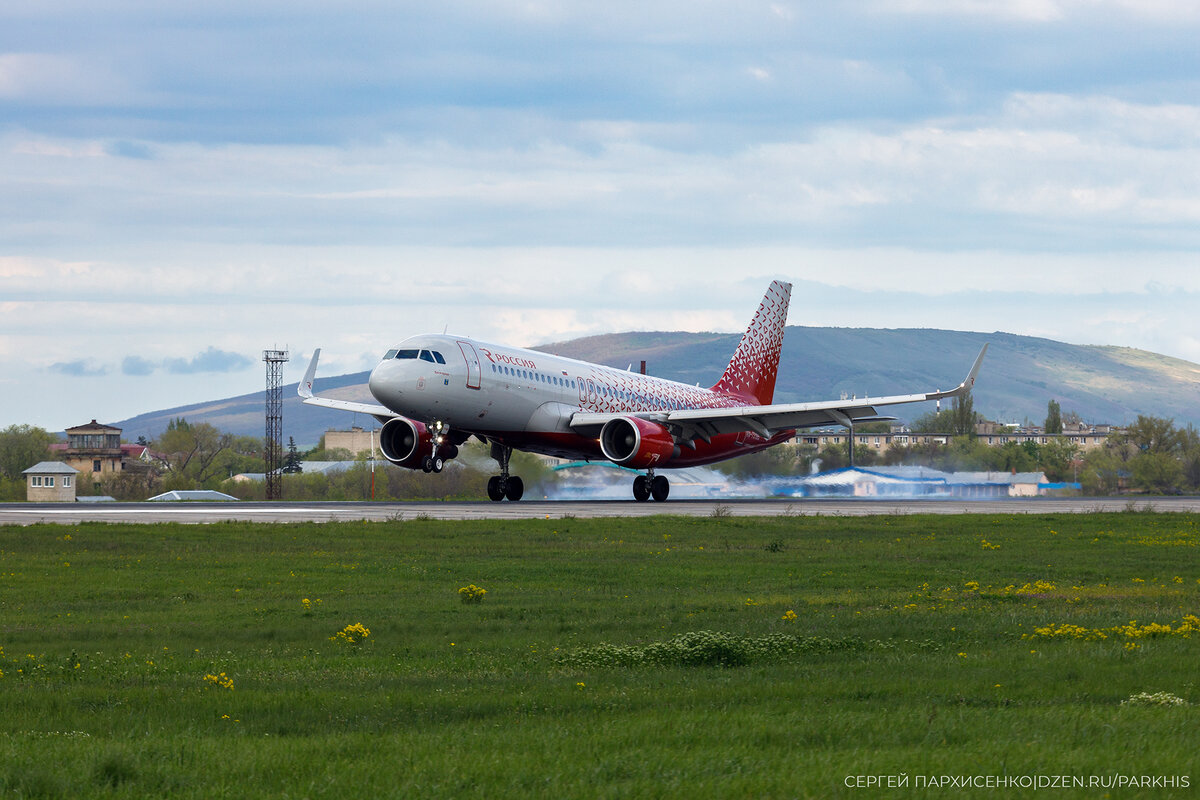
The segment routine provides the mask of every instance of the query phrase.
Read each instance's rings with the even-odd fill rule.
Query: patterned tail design
[[[740,399],[752,404],[770,404],[773,398],[792,285],[774,280],[769,287],[756,314],[752,320],[720,381],[713,387],[713,391]]]

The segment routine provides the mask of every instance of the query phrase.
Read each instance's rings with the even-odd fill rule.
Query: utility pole
[[[266,476],[266,500],[281,500],[282,413],[282,364],[289,361],[288,350],[264,350],[262,358],[266,365],[266,409],[265,413],[266,425],[265,448]]]

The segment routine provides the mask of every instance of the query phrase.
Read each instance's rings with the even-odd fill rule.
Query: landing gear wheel
[[[422,471],[428,474],[429,473],[434,472],[434,459],[430,456],[426,456],[422,459],[421,466]]]
[[[655,501],[660,502],[665,501],[669,495],[670,485],[668,479],[664,476],[659,475],[654,477],[650,484],[650,491]]]
[[[523,494],[523,482],[521,477],[509,475],[509,464],[512,448],[491,439],[491,457],[500,465],[501,475],[490,478],[488,484],[488,494],[491,500],[499,501],[505,498],[514,502],[520,500]]]
[[[490,500],[496,502],[501,502],[505,497],[504,486],[500,476],[493,476],[488,480],[487,487],[487,493]]]
[[[651,493],[650,486],[650,482],[647,476],[643,475],[638,475],[633,482],[633,495],[636,501],[643,502],[648,500]]]
[[[518,476],[510,476],[504,488],[504,494],[508,500],[515,502],[520,500],[523,495],[523,480]]]
[[[432,473],[439,473],[443,470],[444,466],[444,459],[440,457],[432,457]]]

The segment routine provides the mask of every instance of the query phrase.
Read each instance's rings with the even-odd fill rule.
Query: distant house
[[[853,467],[807,476],[791,482],[790,493],[796,496],[913,497],[976,498],[1027,497],[1039,495],[1046,484],[1044,473],[978,472],[949,473],[926,467],[875,467],[866,469]]]
[[[27,481],[27,502],[74,502],[76,498],[75,477],[79,471],[60,461],[43,461],[23,471]]]

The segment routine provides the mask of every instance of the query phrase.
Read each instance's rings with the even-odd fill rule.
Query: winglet
[[[960,396],[970,391],[974,385],[989,345],[985,343],[974,362],[967,376],[962,383],[952,390],[935,392],[927,395],[926,400],[938,400],[947,398]]]
[[[313,397],[313,383],[321,349],[315,348],[312,358],[306,370],[303,380],[298,384],[297,391],[299,396],[306,399]]]
[[[968,391],[973,387],[988,349],[989,343],[985,343],[977,357],[967,377],[959,388]]]

